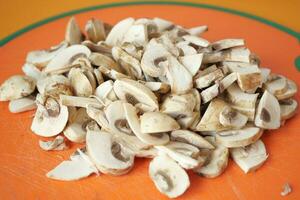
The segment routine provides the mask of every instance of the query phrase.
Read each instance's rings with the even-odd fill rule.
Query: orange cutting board
[[[108,175],[92,176],[83,180],[71,182],[62,182],[48,179],[44,176],[48,171],[64,160],[76,149],[77,145],[71,145],[69,150],[61,152],[45,152],[39,148],[38,143],[39,137],[31,133],[30,128],[33,112],[28,112],[20,114],[11,114],[8,110],[8,103],[1,101],[0,106],[0,199],[65,199],[93,199],[97,200],[108,199],[123,199],[154,200],[167,198],[158,192],[148,175],[149,159],[136,158],[134,169],[127,174],[117,177]],[[82,28],[89,18],[94,17],[113,24],[124,17],[160,17],[165,18],[187,27],[207,24],[210,30],[202,36],[211,41],[226,38],[244,38],[249,48],[260,56],[263,66],[271,68],[273,72],[282,74],[300,84],[300,73],[294,65],[295,58],[300,55],[299,43],[295,37],[278,29],[255,20],[229,13],[206,8],[178,5],[132,5],[128,6],[120,6],[83,12],[75,15]],[[284,199],[300,199],[300,158],[299,154],[300,144],[300,118],[298,114],[277,131],[266,131],[262,138],[266,145],[269,156],[268,161],[257,171],[246,175],[231,160],[224,174],[214,179],[205,179],[189,171],[191,187],[179,199],[203,199],[207,200],[228,199],[256,200],[263,199],[282,199],[280,195],[283,184],[287,182],[293,186],[293,192]],[[69,17],[65,17],[45,24],[23,34],[1,47],[0,52],[0,83],[13,74],[21,73],[21,67],[24,63],[27,52],[37,49],[47,48],[63,40],[65,27]],[[295,98],[300,102],[300,97],[298,93]]]

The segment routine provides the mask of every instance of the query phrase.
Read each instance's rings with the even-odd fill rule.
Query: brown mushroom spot
[[[120,144],[116,142],[113,142],[111,148],[112,155],[119,160],[124,161],[122,162],[127,162],[129,159],[129,157],[124,157],[124,155],[122,155],[122,149]]]
[[[167,172],[160,170],[158,171],[154,174],[155,183],[156,181],[159,186],[159,187],[162,191],[166,192],[170,191],[173,187],[173,184],[170,178],[167,174]]]
[[[279,102],[281,106],[282,105],[292,105],[293,104],[293,100],[289,99],[285,99],[287,100],[283,100]]]
[[[227,118],[230,122],[237,116],[237,112],[234,110],[230,109],[226,109],[223,113],[225,118]]]
[[[161,138],[165,135],[162,133],[151,133],[153,134],[149,134],[152,136],[157,138]]]
[[[159,57],[155,59],[154,60],[154,64],[157,68],[161,62],[167,61],[167,58],[165,57]]]
[[[88,119],[90,120],[85,121],[82,125],[83,130],[91,130],[95,131],[96,130],[100,130],[100,128],[96,121],[92,119]]]
[[[126,101],[134,106],[135,105],[140,102],[132,95],[128,93],[126,93],[125,96]]]
[[[50,117],[57,117],[60,113],[60,106],[58,102],[53,98],[50,97],[48,98],[47,99],[44,106],[45,106],[45,108],[47,111]]]
[[[265,108],[262,108],[261,115],[260,114],[260,119],[266,122],[270,122],[271,118],[269,111]]]
[[[190,144],[190,142],[186,139],[182,137],[173,137],[170,139],[172,139],[179,142]]]
[[[119,119],[115,121],[115,125],[116,127],[119,131],[129,135],[134,135],[130,128],[128,123],[126,119]]]

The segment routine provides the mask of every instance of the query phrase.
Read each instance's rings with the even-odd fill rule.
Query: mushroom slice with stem
[[[30,97],[25,97],[23,98],[12,100],[9,102],[9,111],[13,113],[18,113],[27,111],[36,109],[37,107],[36,103],[35,102],[34,98]]]
[[[134,44],[136,46],[143,46],[148,43],[148,37],[147,26],[144,24],[133,24],[128,30],[124,36],[122,43],[124,43],[126,42]]]
[[[220,112],[219,119],[220,122],[223,126],[228,127],[235,129],[239,129],[245,126],[248,120],[248,117],[231,108],[230,106],[227,106]]]
[[[67,25],[65,36],[65,40],[71,45],[80,44],[81,42],[84,38],[84,36],[81,31],[79,26],[76,21],[74,17],[71,17]]]
[[[114,139],[113,134],[107,132],[101,131],[87,131],[86,144],[88,154],[92,161],[101,172],[105,173],[109,173],[115,175],[121,175],[127,173],[132,167],[134,163],[134,156],[130,154],[123,148],[121,144]]]
[[[105,41],[107,45],[113,46],[120,45],[125,35],[133,24],[135,20],[134,19],[134,18],[129,17],[131,18],[127,18],[120,21],[116,24],[113,27],[107,36]]]
[[[208,30],[208,26],[206,25],[201,25],[203,26],[198,26],[191,28],[187,29],[187,32],[192,35],[197,36],[198,36],[203,33],[207,31]]]
[[[46,151],[55,150],[64,150],[68,148],[65,143],[64,137],[60,136],[57,136],[54,140],[50,141],[43,141],[41,140],[39,141],[39,145],[42,149]]]
[[[49,97],[44,101],[46,102],[41,102],[37,103],[38,107],[33,120],[32,122],[31,129],[34,133],[40,136],[49,137],[51,137],[57,135],[61,132],[62,132],[66,125],[68,120],[68,109],[67,107],[62,105],[56,100],[53,98]]]
[[[16,75],[12,76],[3,82],[0,87],[0,101],[6,101],[13,100],[28,96],[32,93],[34,92],[36,84],[35,83],[34,79],[31,78],[27,76],[21,75]]]
[[[244,39],[222,39],[224,40],[220,40],[215,42],[211,44],[213,49],[219,51],[219,50],[223,50],[226,49],[240,46],[244,46],[245,44],[245,43]]]
[[[98,106],[103,107],[103,106],[98,100],[94,98],[82,97],[72,96],[64,95],[60,95],[60,101],[62,105],[66,106],[81,107],[86,108],[89,104],[93,105],[97,105]]]
[[[293,99],[285,99],[287,100],[283,100],[279,101],[280,106],[280,110],[281,120],[286,120],[292,117],[296,114],[298,105],[297,101]]]
[[[201,89],[205,88],[209,86],[215,81],[220,79],[224,77],[224,75],[221,69],[218,69],[214,71],[209,73],[202,76],[200,76],[195,79],[195,83],[197,88]]]
[[[229,152],[228,148],[225,147],[221,144],[217,143],[217,142],[215,138],[216,137],[208,136],[204,138],[216,147],[215,148],[210,154],[209,154],[205,164],[201,167],[199,168],[194,170],[196,173],[207,178],[214,178],[222,174],[226,168],[228,163]]]
[[[85,30],[87,34],[88,39],[92,41],[93,43],[97,43],[97,42],[105,40],[106,36],[104,24],[103,22],[97,19],[91,18],[93,19],[88,20],[85,26]]]
[[[267,160],[268,156],[266,152],[266,149],[264,144],[261,140],[257,140],[256,142],[244,147],[242,147],[234,148],[230,149],[230,154],[235,163],[246,173],[251,172],[256,170],[263,165],[263,163]]]
[[[111,58],[103,54],[92,52],[89,58],[89,59],[93,65],[104,67],[108,69],[112,69],[118,72],[122,73],[122,71],[119,65]]]
[[[175,119],[174,119],[168,115],[160,112],[146,112],[140,117],[141,123],[141,132],[144,134],[160,133],[165,132],[176,130],[180,128],[179,124],[177,123]]]
[[[271,93],[266,90],[261,98],[257,107],[255,119],[255,125],[262,128],[267,129],[276,129],[280,127],[280,113],[281,115],[280,109],[280,105],[277,99]]]
[[[97,87],[95,91],[95,95],[101,99],[102,100],[103,100],[106,105],[110,103],[112,101],[114,101],[118,99],[113,89],[113,84],[114,84],[112,80],[109,80],[102,83]]]
[[[278,75],[276,75],[273,79],[264,83],[264,89],[269,91],[271,93],[276,96],[276,95],[280,95],[285,93],[288,89],[288,85],[287,80],[285,77]]]
[[[166,195],[170,198],[175,198],[183,194],[187,189],[190,185],[190,183],[188,175],[185,170],[181,168],[178,164],[169,157],[166,155],[160,155],[156,157],[150,162],[149,169],[149,174],[151,179],[154,183],[156,187],[161,193]]]
[[[89,117],[96,121],[101,127],[102,130],[108,131],[110,130],[109,123],[102,108],[96,105],[90,104],[89,103],[86,107],[86,111]]]
[[[22,71],[23,71],[25,75],[35,80],[36,81],[42,77],[43,75],[41,71],[33,64],[29,63],[25,63],[22,67]]]
[[[193,44],[197,46],[204,47],[208,47],[209,43],[210,45],[209,41],[206,40],[202,38],[196,36],[190,35],[185,35],[182,37],[185,41],[189,41],[188,42]]]
[[[160,134],[145,134],[141,132],[140,122],[138,117],[137,114],[135,107],[128,103],[123,103],[124,112],[125,112],[126,119],[131,129],[138,138],[143,142],[147,144],[156,145],[161,145],[165,144],[169,142],[169,138],[168,134],[164,133]]]
[[[218,81],[219,85],[219,89],[220,93],[221,93],[229,87],[237,80],[237,76],[235,72],[234,72],[232,73],[231,73],[223,78],[222,80]]]
[[[282,100],[290,98],[294,96],[297,92],[297,86],[295,82],[291,80],[287,80],[287,91],[282,94],[277,94],[275,95],[278,100]]]
[[[217,133],[216,138],[217,142],[218,142],[224,146],[230,148],[240,147],[244,147],[251,144],[255,142],[261,137],[263,133],[263,129],[261,129],[257,127],[245,127],[243,128],[238,130],[234,130],[222,131]]]
[[[195,146],[199,148],[215,149],[213,148],[215,147],[211,144],[201,136],[200,135],[188,130],[176,130],[171,132],[171,140],[182,142],[184,142]]]
[[[81,44],[88,47],[92,52],[98,53],[108,56],[112,57],[111,56],[111,48],[113,47],[109,46],[102,41],[101,41],[96,44],[88,40],[85,41],[84,40]]]
[[[186,55],[179,57],[180,62],[185,66],[192,75],[193,76],[195,76],[197,72],[198,72],[201,67],[203,56],[203,55],[201,52],[200,54]]]
[[[90,56],[91,52],[86,46],[82,45],[73,45],[71,46],[66,48],[59,52],[47,65],[44,69],[43,71],[46,73],[51,73],[51,72],[59,70],[71,64],[72,64],[73,61],[80,57],[84,57],[88,58]]]
[[[116,94],[119,99],[124,100],[133,105],[136,106],[139,104],[145,105],[148,109],[152,111],[160,109],[159,108],[157,98],[153,92],[147,87],[142,84],[132,80],[123,78],[125,79],[116,80],[114,83],[114,90]]]

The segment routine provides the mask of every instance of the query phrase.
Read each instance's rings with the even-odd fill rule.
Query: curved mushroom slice
[[[117,61],[118,61],[125,71],[126,71],[127,75],[135,77],[138,79],[141,79],[142,77],[142,72],[140,63],[137,59],[130,55],[122,49],[119,47],[114,47],[112,48],[112,52],[113,58]]]
[[[146,112],[140,117],[141,123],[141,132],[145,134],[158,133],[166,132],[176,130],[180,128],[179,124],[177,123],[175,119],[174,119],[168,115],[160,112]]]
[[[197,72],[198,72],[201,67],[203,57],[203,53],[200,54],[186,55],[179,57],[180,62],[187,68],[192,75],[193,76],[195,76]]]
[[[255,119],[255,125],[262,128],[267,129],[276,129],[280,127],[280,106],[278,101],[272,94],[267,91],[266,90],[261,98],[257,108]]]
[[[285,93],[281,94],[279,94],[275,95],[278,100],[282,100],[290,98],[294,96],[297,92],[297,86],[295,82],[291,80],[287,80],[287,91]]]
[[[195,36],[198,36],[203,33],[207,31],[208,30],[208,26],[206,25],[201,25],[203,26],[199,26],[188,29],[187,30],[188,33]]]
[[[122,78],[130,79],[132,78],[128,76],[113,69],[105,68],[107,67],[100,66],[98,69],[103,75],[113,80],[124,79]]]
[[[245,126],[248,120],[248,117],[242,114],[228,106],[227,105],[220,113],[219,118],[220,122],[223,126],[232,128],[237,129],[239,129]]]
[[[190,43],[186,41],[181,41],[177,43],[176,42],[176,47],[179,48],[180,54],[182,56],[186,56],[193,55],[197,54],[197,50],[194,47],[190,46]],[[202,59],[201,62],[202,64]]]
[[[218,82],[219,84],[219,92],[221,93],[223,92],[229,87],[237,80],[237,76],[235,72],[234,72],[232,73],[231,73]]]
[[[195,146],[199,148],[203,148],[214,149],[214,146],[211,144],[201,136],[200,135],[188,130],[176,130],[171,132],[171,140],[179,141],[180,142],[184,142]]]
[[[71,45],[78,44],[80,44],[84,37],[84,36],[81,32],[80,28],[76,21],[74,17],[71,17],[67,25],[65,36],[65,40]]]
[[[116,24],[113,27],[107,36],[105,41],[108,45],[112,46],[120,45],[123,39],[123,38],[133,24],[135,20],[134,19],[130,17],[131,18],[127,18],[120,21]]]
[[[112,69],[118,72],[121,72],[122,74],[122,71],[118,64],[111,58],[103,54],[92,52],[89,58],[89,59],[93,65],[104,67],[108,69]]]
[[[148,37],[147,26],[144,24],[133,24],[128,30],[124,36],[122,43],[124,43],[126,42],[134,44],[136,46],[143,46],[148,43]]]
[[[133,105],[142,104],[149,108],[147,109],[153,111],[158,110],[159,106],[158,103],[157,98],[153,92],[147,87],[142,84],[132,80],[128,79],[119,79],[121,80],[116,80],[114,83],[114,90],[119,99],[124,100]]]
[[[111,49],[112,47],[106,44],[102,41],[101,41],[96,44],[88,40],[84,41],[81,44],[88,47],[92,52],[103,54],[107,56],[110,56],[111,58]]]
[[[103,107],[102,105],[97,99],[93,98],[82,97],[72,96],[64,95],[60,95],[59,98],[62,105],[66,106],[81,107],[86,108],[89,104]]]
[[[115,141],[112,134],[102,131],[97,132],[95,131],[87,131],[86,143],[87,151],[89,156],[93,162],[100,171],[104,173],[109,173],[115,175],[120,175],[128,172],[132,167],[134,163],[134,156],[128,153],[119,143]]]
[[[114,101],[118,99],[113,89],[113,84],[114,84],[112,80],[109,80],[102,83],[96,88],[95,93],[96,96],[103,100],[106,105],[110,103],[112,101]]]
[[[158,150],[156,148],[152,147],[148,149],[143,149],[139,151],[135,154],[136,157],[147,158],[153,158],[157,156],[158,156]]]
[[[214,178],[222,174],[226,168],[228,163],[229,152],[228,148],[227,148],[220,144],[216,142],[216,141],[215,137],[209,136],[208,136],[204,138],[212,144],[215,145],[215,149],[209,154],[205,164],[200,168],[193,170],[198,174],[208,178]]]
[[[209,73],[202,76],[200,76],[195,79],[195,83],[197,88],[201,89],[205,88],[209,86],[215,81],[223,78],[224,76],[224,75],[221,69],[217,69],[214,71]]]
[[[137,47],[131,43],[128,43],[126,42],[122,44],[121,48],[125,51],[130,55],[139,60],[140,61],[142,57],[143,53],[143,47]]]
[[[100,70],[99,69],[95,69],[94,68],[93,73],[97,81],[98,86],[99,85],[103,83],[104,81],[103,75],[102,74]]]
[[[182,154],[186,156],[188,156],[192,158],[197,158],[201,153],[199,149],[193,145],[187,143],[182,141],[180,142],[174,141],[170,141],[168,144],[164,145],[166,147],[172,150]]]
[[[218,51],[220,50],[236,47],[240,46],[244,46],[245,44],[245,43],[244,39],[225,39],[217,41],[213,43],[212,42],[212,47],[213,49]]]
[[[141,132],[141,128],[139,120],[135,107],[128,103],[123,103],[124,112],[125,112],[126,119],[131,129],[138,138],[143,142],[147,144],[156,145],[161,145],[165,144],[169,142],[169,138],[168,134],[164,133],[160,134],[161,135],[155,134],[145,134]]]
[[[201,98],[204,104],[205,103],[206,103],[217,97],[220,93],[221,92],[220,85],[221,84],[217,83],[209,87],[204,90],[202,90],[201,94]]]
[[[288,99],[280,101],[279,100],[280,108],[281,122],[282,120],[286,120],[292,117],[296,114],[298,105],[297,101],[293,99]]]
[[[175,198],[183,194],[187,189],[190,185],[190,183],[188,175],[184,169],[183,169],[175,162],[172,159],[165,155],[161,155],[156,157],[150,162],[149,169],[149,174],[151,179],[154,183],[157,189],[162,193],[166,195],[170,198]]]
[[[217,142],[218,142],[224,146],[230,148],[240,147],[244,147],[251,144],[255,142],[261,137],[263,133],[263,129],[261,129],[257,127],[245,127],[245,128],[238,130],[233,130],[218,132],[216,136],[216,138]]]
[[[170,90],[170,86],[168,84],[161,82],[152,82],[148,81],[150,82],[139,81],[139,83],[141,83],[148,87],[151,91],[161,93],[161,94],[165,94],[169,92]]]
[[[18,113],[27,111],[32,110],[37,108],[37,106],[34,99],[29,97],[25,97],[23,98],[12,100],[9,103],[9,111],[13,113]]]
[[[43,75],[41,71],[33,64],[29,63],[25,63],[22,67],[22,71],[23,71],[25,75],[35,80],[36,81],[42,77]]]
[[[38,107],[33,120],[32,122],[31,129],[35,134],[46,137],[51,137],[56,135],[60,133],[65,127],[67,123],[68,119],[68,108],[65,106],[61,105],[54,99],[50,97],[49,96],[43,104],[38,103]]]
[[[276,75],[273,79],[269,81],[264,84],[264,88],[270,92],[272,94],[276,96],[276,95],[280,95],[285,93],[288,89],[288,83],[286,78],[282,76],[278,75]]]
[[[21,75],[16,75],[12,76],[3,82],[0,87],[0,101],[6,101],[13,100],[28,96],[32,93],[34,92],[35,88],[36,85],[34,80],[31,78],[27,76]]]
[[[230,149],[230,154],[235,163],[246,173],[254,171],[258,169],[266,161],[268,157],[264,143],[260,140],[258,140],[254,143],[244,147],[234,148]]]
[[[59,95],[61,94],[68,95],[72,95],[73,93],[69,79],[62,75],[50,75],[52,76],[47,76],[42,78],[37,81],[37,88],[40,94],[44,95],[45,96],[51,96],[57,99],[59,99]]]
[[[85,26],[85,30],[87,34],[88,39],[92,41],[94,43],[96,43],[105,39],[106,37],[105,29],[104,24],[103,22],[97,19],[91,18],[93,19],[88,20]]]
[[[200,112],[201,102],[201,97],[199,91],[197,89],[193,88],[191,91],[191,95],[192,93],[196,102],[196,106],[195,104],[194,110]]]
[[[61,136],[57,136],[53,141],[44,141],[40,140],[39,142],[39,146],[44,150],[46,151],[55,150],[63,150],[68,148],[65,143],[64,139],[65,138]]]
[[[90,81],[86,75],[84,73],[82,69],[74,68],[72,68],[68,76],[70,80],[71,85],[74,90],[75,95],[82,97],[88,97],[93,94],[94,89]]]
[[[109,123],[105,115],[104,111],[101,110],[101,107],[93,105],[94,104],[88,104],[86,107],[86,111],[89,117],[96,121],[101,127],[104,130],[108,131],[110,130]]]
[[[182,37],[185,41],[189,41],[188,42],[193,44],[197,46],[204,47],[208,47],[209,43],[210,45],[209,41],[206,40],[202,38],[196,36],[190,35],[185,35]]]
[[[195,130],[195,126],[199,123],[200,119],[200,112],[196,111],[198,112],[193,112],[187,116],[182,116],[184,117],[179,116],[177,119],[177,121],[183,130],[184,129],[188,129]]]
[[[163,34],[158,38],[156,40],[157,42],[163,45],[166,50],[176,57],[178,57],[180,53],[179,49],[177,48],[173,42],[174,42],[168,33],[164,34]]]
[[[159,33],[160,32],[165,31],[167,29],[172,26],[173,26],[173,22],[160,18],[156,17],[154,19],[153,17],[153,22],[157,25]]]
[[[240,62],[250,63],[250,50],[244,47],[236,47],[238,48],[234,48],[222,51],[217,51],[209,53],[204,54],[203,61],[204,64],[221,62],[225,61],[229,61]]]
[[[166,70],[166,75],[171,87],[171,92],[177,94],[184,94],[191,90],[193,86],[193,81],[191,73],[182,65],[181,65],[175,57],[171,56],[169,57],[168,58],[168,63]]]
[[[57,54],[47,65],[44,69],[44,72],[49,73],[59,70],[69,65],[75,60],[80,57],[84,57],[88,58],[90,56],[91,52],[86,46],[82,45],[73,45],[69,47],[65,49],[64,49]]]

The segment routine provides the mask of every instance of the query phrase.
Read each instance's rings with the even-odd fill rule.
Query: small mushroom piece
[[[150,162],[149,169],[149,174],[151,179],[154,183],[157,189],[162,193],[166,195],[170,198],[175,198],[183,194],[187,189],[190,185],[190,183],[188,175],[185,170],[180,167],[177,163],[167,156],[165,155],[160,155],[156,157]]]
[[[83,70],[78,68],[72,68],[70,72],[69,73],[68,77],[70,80],[71,85],[74,90],[75,95],[82,97],[88,97],[93,94],[93,93],[95,89],[86,75],[85,75]]]
[[[268,157],[264,143],[260,140],[257,140],[256,142],[244,147],[232,148],[230,150],[230,154],[235,163],[246,173],[254,171],[258,169],[266,161]]]
[[[89,117],[96,121],[101,127],[101,130],[110,131],[109,123],[104,112],[101,107],[92,104],[88,104],[86,107],[86,111]],[[88,129],[86,130],[90,130],[92,129]]]
[[[95,95],[101,99],[102,100],[103,100],[106,105],[112,101],[114,101],[118,99],[113,89],[113,84],[114,84],[112,80],[109,80],[102,83],[97,87],[95,91]]]
[[[38,103],[38,107],[33,120],[32,122],[31,129],[34,133],[40,136],[47,137],[51,137],[57,135],[61,132],[62,132],[66,125],[68,120],[68,109],[67,107],[60,104],[54,98],[48,97],[43,104]]]
[[[62,105],[67,106],[79,107],[86,108],[88,104],[89,106],[90,104],[93,105],[102,106],[98,100],[94,98],[81,97],[73,96],[64,95],[60,95],[60,101]]]
[[[33,110],[37,108],[36,104],[34,99],[30,97],[25,97],[23,98],[12,100],[9,102],[9,111],[13,113],[18,113]]]
[[[160,18],[156,17],[154,19],[153,17],[153,22],[155,23],[157,27],[159,32],[163,32],[164,31],[170,27],[173,26],[173,22]]]
[[[134,19],[130,17],[131,18],[126,18],[120,21],[116,24],[113,27],[109,33],[106,38],[105,43],[111,46],[115,46],[121,44],[123,38],[133,24],[135,20]]]
[[[203,26],[199,26],[188,29],[187,30],[188,33],[195,36],[198,36],[203,33],[207,31],[208,30],[208,26],[206,25],[201,25]]]
[[[240,62],[250,63],[250,50],[244,47],[238,47],[234,48],[222,51],[217,51],[209,53],[206,53],[203,58],[203,62],[204,64],[221,62],[225,61],[229,61]]]
[[[76,21],[74,17],[71,17],[69,21],[68,22],[65,35],[65,39],[70,45],[79,44],[80,44],[83,39],[84,36],[83,35],[81,32],[80,28]]]
[[[157,42],[162,44],[166,50],[176,57],[178,57],[180,53],[179,50],[174,43],[174,39],[173,41],[169,34],[163,34],[158,38],[156,40]]]
[[[186,41],[183,41],[176,43],[176,47],[179,48],[180,52],[181,50],[181,54],[179,55],[184,56],[193,55],[197,54],[197,50],[194,47],[190,46],[190,43]],[[201,62],[202,64],[202,59]]]
[[[256,112],[255,121],[255,125],[262,128],[267,129],[276,129],[280,127],[280,115],[281,111],[280,110],[280,106],[278,101],[270,92],[266,91],[265,91],[259,102]]]
[[[22,67],[22,71],[23,71],[25,75],[35,80],[36,81],[42,77],[43,76],[41,71],[33,64],[29,63],[25,63]]]
[[[169,142],[169,138],[168,134],[164,133],[160,134],[161,135],[149,134],[145,134],[141,132],[141,127],[139,119],[137,115],[137,111],[136,111],[135,107],[128,103],[123,103],[124,112],[125,112],[126,119],[131,129],[138,138],[143,142],[147,144],[156,145],[161,145],[165,144]]]
[[[101,41],[96,44],[88,40],[84,41],[81,44],[88,47],[92,52],[103,54],[107,56],[111,56],[111,49],[112,47],[106,44],[104,43],[106,42]]]
[[[221,84],[217,83],[209,87],[202,91],[200,95],[201,95],[202,102],[205,103],[206,103],[212,100],[219,95],[221,90],[219,89],[220,85]]]
[[[67,147],[64,140],[64,137],[60,136],[57,136],[54,140],[50,141],[44,141],[40,140],[39,142],[39,146],[44,150],[46,151],[55,150],[62,150],[67,149]]]
[[[113,134],[107,132],[101,131],[87,131],[86,144],[88,154],[92,161],[96,166],[102,173],[109,173],[113,175],[121,175],[127,173],[132,167],[134,163],[134,156],[130,154],[113,138]]]
[[[156,92],[163,94],[165,94],[169,92],[170,90],[170,86],[168,84],[161,82],[141,82],[140,80],[140,84],[141,83],[148,87],[151,91]]]
[[[231,73],[225,77],[221,80],[219,82],[219,91],[222,93],[224,91],[230,86],[237,80],[237,76],[236,73]]]
[[[206,162],[203,166],[199,168],[194,170],[196,173],[207,178],[214,178],[222,174],[226,168],[228,164],[229,150],[221,144],[217,143],[217,142],[215,138],[216,137],[208,136],[204,138],[216,147],[215,148],[210,154],[209,154]]]
[[[223,109],[220,113],[219,118],[220,122],[223,126],[228,127],[235,129],[239,129],[245,126],[248,120],[248,117],[231,108],[232,107],[228,106],[224,108]]]
[[[185,66],[192,75],[193,76],[195,76],[198,71],[200,70],[202,62],[203,56],[203,55],[201,52],[200,54],[186,55],[179,57],[180,62]]]
[[[172,150],[182,154],[186,156],[188,156],[192,158],[197,158],[201,153],[198,147],[195,146],[187,143],[183,141],[179,142],[175,141],[171,141],[165,145],[164,146]]]
[[[193,44],[197,46],[204,47],[208,47],[209,43],[210,45],[209,41],[206,40],[202,38],[196,36],[190,35],[185,35],[182,37],[185,41],[189,41],[188,42]]]
[[[130,79],[133,77],[130,77],[113,69],[108,68],[101,66],[97,69],[103,74],[103,75],[113,80],[123,79],[124,78]]]
[[[166,76],[170,84],[171,88],[171,92],[175,94],[184,94],[191,90],[193,86],[193,81],[192,74],[182,65],[179,62],[175,57],[171,56],[169,57],[168,58],[168,63],[169,63],[166,70]]]
[[[134,44],[136,46],[144,46],[147,42],[148,44],[148,37],[147,26],[144,24],[135,24],[130,27],[124,36],[122,43],[124,43],[126,42]]]
[[[0,87],[0,101],[6,101],[13,100],[28,96],[32,93],[34,92],[35,88],[36,85],[34,80],[31,78],[27,76],[21,75],[16,75],[12,76],[3,82]]]
[[[127,102],[130,103],[135,106],[139,104],[145,105],[148,109],[153,111],[159,109],[157,98],[153,92],[147,87],[142,84],[132,80],[123,78],[125,79],[116,80],[114,83],[114,90],[118,98]]]
[[[182,116],[184,117],[179,116],[177,119],[177,121],[182,129],[189,129],[194,130],[195,126],[196,125],[198,124],[200,120],[199,121],[200,117],[200,112],[193,112],[187,116]]]
[[[282,76],[276,75],[276,79],[275,77],[274,79],[269,81],[264,84],[264,88],[270,92],[272,94],[276,96],[277,95],[284,94],[288,89],[288,85],[287,80],[286,78]]]
[[[179,124],[177,123],[175,119],[174,119],[168,115],[160,112],[146,112],[140,117],[141,123],[141,132],[145,134],[159,133],[171,131],[176,130],[180,128]]]
[[[87,34],[88,39],[94,43],[105,40],[106,36],[104,24],[103,22],[97,19],[91,18],[93,19],[88,20],[85,27],[85,30]]]
[[[215,42],[211,44],[213,49],[219,51],[219,50],[223,50],[226,49],[240,46],[244,46],[245,44],[245,43],[244,39],[222,39],[224,40],[220,40]]]
[[[261,129],[257,127],[246,127],[238,130],[234,130],[222,131],[217,133],[216,138],[217,142],[218,142],[224,146],[230,148],[240,147],[244,147],[251,144],[255,142],[261,137],[263,133],[263,129]]]
[[[262,79],[262,84],[266,83],[268,81],[271,71],[269,68],[264,68],[260,67],[259,70],[260,68]]]
[[[218,69],[214,71],[209,73],[202,76],[200,76],[195,79],[195,83],[197,88],[201,89],[205,88],[209,86],[215,81],[220,79],[224,77],[224,75],[221,69]]]
[[[104,67],[108,69],[112,69],[118,72],[122,73],[122,71],[119,65],[111,58],[103,54],[92,52],[89,58],[89,59],[93,65],[99,66],[100,67]]]
[[[91,52],[86,46],[82,45],[73,45],[71,46],[66,48],[59,52],[47,65],[44,69],[43,71],[46,73],[51,73],[51,72],[59,70],[71,64],[72,64],[73,61],[80,57],[84,57],[88,58],[90,56]]]
[[[298,105],[297,101],[293,99],[285,99],[287,100],[283,100],[279,101],[280,107],[281,122],[282,120],[286,120],[292,117],[296,114]]]
[[[142,57],[143,53],[143,47],[137,47],[131,43],[126,42],[122,44],[121,48],[125,51],[130,55],[139,60],[140,61]]]
[[[297,92],[297,86],[295,82],[291,80],[287,80],[287,91],[282,94],[279,94],[275,95],[278,100],[282,100],[290,98],[294,96]]]
[[[282,196],[286,196],[290,193],[292,192],[292,188],[289,183],[285,183],[283,186],[282,190],[280,194]]]
[[[211,144],[201,136],[200,135],[188,130],[176,130],[171,132],[171,140],[176,141],[183,142],[196,146],[196,147],[201,148],[214,149],[214,146]]]

